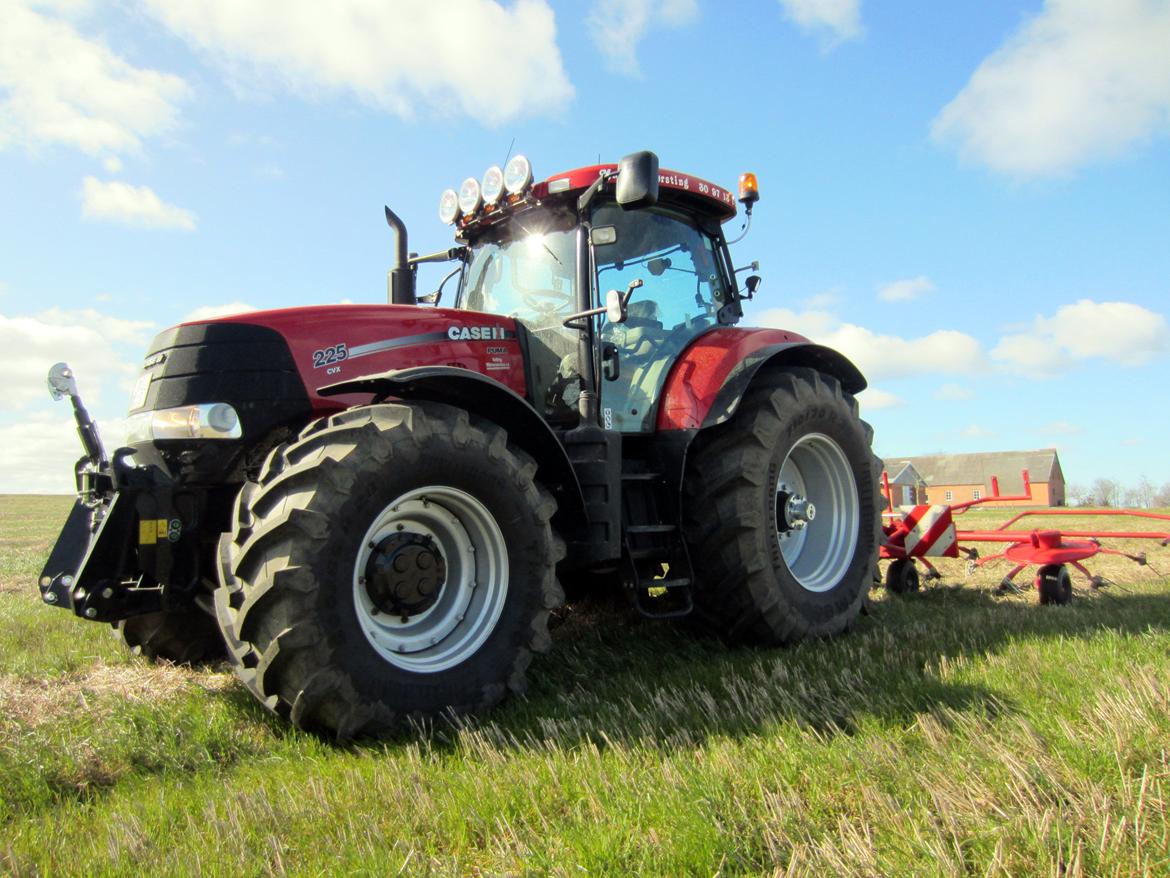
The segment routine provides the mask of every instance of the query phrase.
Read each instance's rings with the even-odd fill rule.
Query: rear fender
[[[762,368],[803,366],[834,376],[848,393],[857,394],[867,386],[866,380],[856,366],[842,354],[830,348],[813,343],[799,335],[781,330],[725,328],[706,333],[685,350],[673,367],[665,385],[657,423],[658,430],[678,430],[706,428],[723,423],[732,417],[751,383]]]
[[[510,440],[533,457],[538,466],[537,479],[553,493],[558,503],[558,526],[567,539],[586,524],[584,499],[579,482],[563,445],[551,428],[525,399],[495,380],[473,371],[445,366],[422,366],[362,376],[319,388],[317,394],[327,397],[349,394],[373,394],[376,401],[383,399],[424,400],[449,404],[496,423],[508,432]]]

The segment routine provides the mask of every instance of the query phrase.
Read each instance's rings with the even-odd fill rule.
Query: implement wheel
[[[880,470],[870,449],[871,429],[858,418],[856,403],[832,377],[807,368],[793,368],[761,376],[746,395],[731,421],[699,436],[688,461],[685,489],[686,534],[699,585],[694,596],[696,623],[731,640],[767,644],[786,644],[807,636],[828,636],[844,632],[854,623],[865,603],[875,568],[881,523],[877,481]]]
[[[1044,604],[1064,605],[1070,603],[1072,599],[1072,584],[1071,577],[1066,566],[1062,564],[1051,564],[1041,567],[1037,574],[1035,582],[1038,591],[1039,603]]]
[[[885,579],[885,586],[890,593],[901,594],[918,591],[920,587],[920,577],[916,566],[911,559],[896,559],[890,563],[887,569]]]
[[[297,441],[272,452],[257,483],[246,485],[238,498],[234,528],[221,543],[222,586],[216,596],[218,618],[242,680],[262,703],[301,727],[341,739],[390,731],[407,717],[486,709],[511,691],[522,691],[532,654],[549,648],[548,614],[564,600],[553,570],[565,550],[549,524],[556,507],[550,495],[534,482],[535,462],[509,443],[503,429],[447,405],[418,403],[355,408],[310,425]]]

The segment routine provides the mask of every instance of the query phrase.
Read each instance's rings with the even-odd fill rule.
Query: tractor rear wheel
[[[881,527],[877,481],[880,470],[870,448],[872,431],[858,416],[856,403],[833,377],[803,367],[763,374],[746,394],[732,420],[699,437],[689,458],[685,485],[686,535],[698,582],[694,598],[696,623],[732,641],[784,645],[808,636],[831,636],[849,629],[863,609],[875,570]]]
[[[1072,584],[1071,577],[1066,566],[1062,564],[1049,564],[1040,568],[1036,577],[1039,601],[1042,604],[1066,605],[1072,601]]]
[[[154,660],[164,660],[180,664],[200,664],[223,659],[226,655],[224,639],[214,618],[197,606],[181,610],[166,610],[134,616],[114,624],[114,634],[135,654]]]
[[[556,507],[551,495],[534,481],[536,463],[509,442],[502,428],[450,406],[422,402],[357,407],[309,425],[296,441],[272,452],[257,482],[246,485],[238,498],[233,531],[221,540],[221,586],[216,595],[217,614],[239,675],[258,700],[299,727],[342,739],[390,731],[407,718],[488,708],[511,691],[522,691],[532,654],[549,649],[548,612],[564,602],[554,571],[565,550],[549,524]]]

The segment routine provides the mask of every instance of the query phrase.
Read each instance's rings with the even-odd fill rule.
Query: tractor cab
[[[515,318],[525,331],[528,354],[528,383],[550,423],[571,427],[582,418],[582,393],[590,387],[589,376],[601,372],[595,390],[601,425],[627,434],[653,431],[655,407],[672,363],[694,339],[715,326],[734,324],[742,314],[722,225],[737,213],[731,192],[701,179],[659,168],[651,153],[636,153],[617,165],[595,165],[564,172],[532,185],[528,159],[518,155],[504,169],[490,168],[481,182],[469,177],[458,192],[448,189],[440,199],[440,219],[454,225],[465,269],[461,273],[455,307]],[[742,196],[749,209],[757,196],[754,182]]]

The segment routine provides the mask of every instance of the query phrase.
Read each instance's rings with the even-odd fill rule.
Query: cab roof
[[[659,168],[660,199],[684,204],[717,219],[722,223],[734,218],[737,212],[735,195],[727,189],[697,177],[669,169]],[[541,200],[561,194],[576,193],[585,189],[595,181],[601,172],[618,170],[617,164],[598,164],[582,167],[555,174],[540,182],[533,184],[532,193],[535,198]]]

